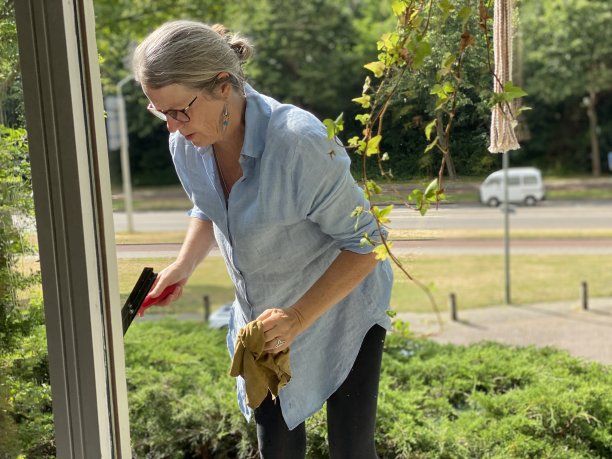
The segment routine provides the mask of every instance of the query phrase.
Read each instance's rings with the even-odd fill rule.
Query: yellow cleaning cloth
[[[288,348],[278,353],[274,354],[262,351],[265,344],[263,325],[262,321],[253,321],[240,329],[235,345],[235,352],[231,364],[230,375],[235,377],[239,375],[243,377],[246,383],[247,405],[253,409],[257,408],[266,397],[269,389],[274,400],[281,389],[290,381],[291,376],[289,350]]]

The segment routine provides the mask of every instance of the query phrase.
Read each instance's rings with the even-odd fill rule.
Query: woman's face
[[[202,147],[213,144],[223,139],[224,133],[222,126],[223,120],[223,111],[226,100],[222,91],[218,89],[219,94],[214,97],[205,91],[199,91],[177,84],[172,84],[159,89],[144,87],[143,91],[150,101],[153,108],[163,113],[173,110],[180,112],[179,118],[186,114],[189,119],[188,121],[178,121],[170,116],[166,116],[167,129],[172,133],[178,131],[189,141],[198,147]]]

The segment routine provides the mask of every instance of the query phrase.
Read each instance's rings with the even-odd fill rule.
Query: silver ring
[[[277,338],[275,346],[275,348],[279,348],[280,347],[284,344],[285,344],[286,341],[282,340],[279,338]]]

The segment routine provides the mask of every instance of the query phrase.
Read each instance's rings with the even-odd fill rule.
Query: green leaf
[[[429,183],[425,191],[425,197],[426,199],[430,199],[432,195],[435,196],[435,192],[437,191],[438,187],[438,180],[437,178],[435,179]]]
[[[458,12],[458,17],[462,22],[464,24],[468,21],[472,13],[472,8],[469,6],[465,6]]]
[[[431,54],[432,50],[431,46],[429,42],[424,40],[417,40],[412,50],[413,52],[413,66],[416,68],[420,68],[423,64],[425,59]]]
[[[446,21],[446,20],[450,14],[451,11],[454,10],[454,5],[449,1],[451,0],[439,0],[439,1],[438,5],[441,10],[443,14],[442,17],[442,21]]]
[[[341,114],[333,121],[330,119],[324,119],[323,122],[327,130],[327,136],[329,140],[333,139],[335,135],[339,132],[343,131],[344,128],[343,123],[343,113],[339,113]]]
[[[357,98],[353,98],[352,101],[357,103],[361,105],[363,109],[364,108],[369,108],[370,106],[371,97],[368,95],[361,95],[363,96]]]
[[[327,136],[330,140],[334,138],[335,134],[335,125],[333,120],[329,119],[324,119],[323,122],[326,128],[327,132]]]
[[[386,246],[382,244],[375,247],[373,251],[376,255],[376,259],[380,261],[383,261],[387,259],[389,255],[389,252],[387,248],[388,245],[389,249],[391,249],[393,244],[391,241],[387,241],[387,245],[387,246]]]
[[[365,68],[373,72],[375,76],[375,77],[379,78],[383,76],[386,67],[384,63],[380,61],[375,61],[368,64],[364,65]]]
[[[343,120],[343,112],[341,112],[338,116],[334,122],[336,127],[336,132],[340,132],[343,131],[344,127]]]
[[[444,93],[442,85],[438,84],[435,84],[432,88],[431,87],[430,94],[435,95],[439,95]]]
[[[368,180],[366,183],[366,188],[373,194],[379,194],[382,192],[382,188],[373,180]]]
[[[391,7],[395,16],[399,16],[403,14],[407,7],[406,3],[404,1],[400,0],[393,0],[391,3]]]
[[[522,88],[513,85],[511,81],[509,81],[504,84],[503,93],[503,99],[508,102],[521,97],[528,95]]]
[[[374,244],[373,242],[367,233],[364,233],[363,237],[360,240],[360,246],[363,247],[369,245],[369,246],[373,246]]]
[[[366,150],[367,145],[365,141],[359,139],[357,147],[357,152],[360,154],[364,154]]]
[[[409,195],[408,198],[409,201],[412,201],[417,202],[421,200],[423,195],[423,191],[419,189],[413,189]]]
[[[395,31],[391,33],[386,33],[382,35],[380,40],[377,43],[377,50],[391,50],[397,47],[397,45],[399,42],[399,35]]]
[[[379,153],[379,145],[382,138],[380,134],[369,139],[366,145],[366,151],[365,149],[366,156],[370,156]]]
[[[455,91],[455,89],[449,81],[445,81],[447,82],[444,82],[443,90],[445,94],[449,94]]]
[[[379,211],[378,218],[381,223],[387,223],[391,221],[388,217],[392,210],[394,206],[390,205]]]
[[[367,125],[370,119],[370,114],[359,114],[355,116],[355,119],[360,122],[363,126]]]
[[[367,92],[370,88],[371,84],[371,80],[370,76],[366,76],[362,90],[362,94],[366,94]]]
[[[516,116],[520,115],[522,112],[532,110],[532,108],[527,106],[521,106],[516,112]]]
[[[428,141],[431,140],[431,135],[432,131],[436,126],[436,119],[433,120],[425,126],[425,134]]]
[[[426,153],[432,150],[438,143],[438,137],[436,136],[434,140],[428,145],[424,151],[424,153]]]

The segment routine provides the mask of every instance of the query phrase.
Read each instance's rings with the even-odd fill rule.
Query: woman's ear
[[[225,81],[220,84],[219,88],[221,97],[227,100],[229,97],[233,88],[231,83],[229,81]]]
[[[227,72],[222,72],[217,75],[216,79],[220,83],[218,87],[219,87],[221,97],[228,98],[231,92],[232,85],[230,79],[230,74]]]

